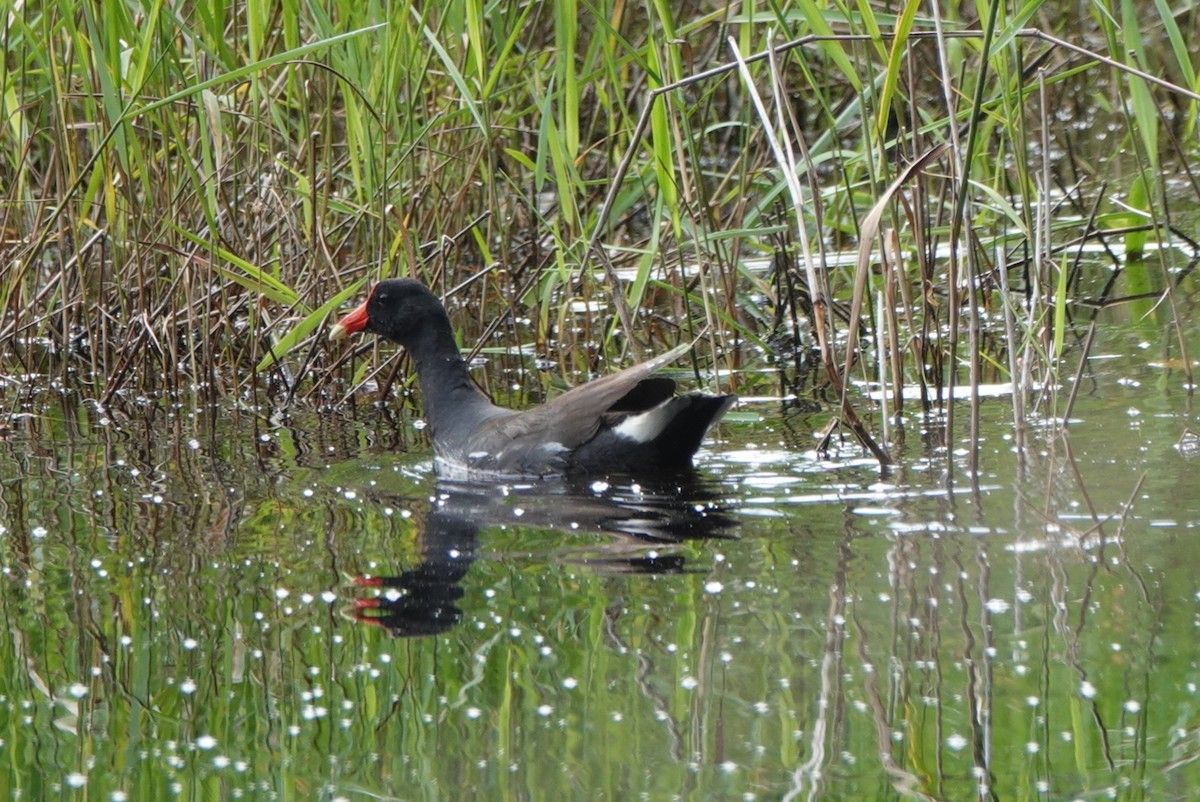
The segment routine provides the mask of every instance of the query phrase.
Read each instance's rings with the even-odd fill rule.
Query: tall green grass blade
[[[509,61],[509,57],[524,30],[525,23],[535,7],[535,4],[524,4],[521,14],[512,26],[512,30],[503,45],[500,51],[494,59],[480,95],[483,100],[490,99],[499,81],[508,76],[513,68]]]
[[[659,194],[663,201],[665,211],[669,214],[676,233],[680,232],[678,188],[676,181],[673,139],[671,135],[666,96],[659,96],[651,115],[651,143],[656,182]]]
[[[534,101],[538,104],[540,123],[536,146],[535,156],[533,160],[534,166],[532,181],[535,192],[541,192],[545,184],[547,173],[547,164],[552,157],[550,153],[552,138],[556,133],[552,109],[552,93],[548,91]]]
[[[854,66],[847,56],[840,43],[833,41],[827,41],[820,45],[821,52],[836,65],[845,79],[850,83],[856,93],[861,92],[862,88],[862,82]],[[798,4],[813,34],[823,37],[832,37],[834,33],[832,29],[825,19],[822,9],[817,6],[813,0],[799,0]]]
[[[1006,25],[997,33],[994,44],[994,50],[998,52],[1010,46],[1016,38],[1019,32],[1025,29],[1032,18],[1045,4],[1047,0],[1028,0],[1009,19]]]
[[[557,69],[556,73],[559,102],[558,126],[563,136],[563,148],[572,161],[579,151],[580,137],[579,125],[580,95],[576,64],[576,52],[579,21],[576,0],[558,0],[554,3],[555,15],[556,61]]]
[[[7,125],[12,141],[11,152],[19,153],[25,150],[26,146],[28,128],[26,122],[26,116],[20,100],[17,95],[15,83],[8,83],[0,94],[0,114]],[[17,175],[18,180],[24,177],[19,171]]]
[[[255,368],[256,372],[260,372],[270,367],[285,357],[314,330],[325,320],[327,316],[359,291],[367,279],[364,277],[349,285],[324,304],[306,316],[294,327],[274,343],[269,354],[261,360]]]
[[[256,61],[260,59],[267,32],[268,21],[267,16],[268,8],[267,4],[251,1],[243,4],[246,23],[246,47],[251,61]]]
[[[110,125],[117,130],[113,136],[114,152],[126,172],[130,172],[128,142],[124,129],[119,125],[122,109],[122,105],[117,86],[114,85],[114,78],[119,78],[121,74],[118,55],[109,52],[107,46],[110,37],[98,27],[92,4],[85,4],[82,9],[88,36],[87,40],[77,39],[77,43],[84,52],[91,52],[93,58],[94,74],[99,83],[101,96],[101,104]],[[104,20],[113,19],[105,15]]]
[[[484,29],[482,0],[465,0],[464,7],[467,29],[467,42],[469,50],[471,64],[476,74],[476,79],[479,86],[484,86],[488,60],[486,54],[487,49]]]
[[[971,180],[969,185],[992,201],[992,209],[999,212],[1002,217],[1006,219],[1014,231],[1020,232],[1028,239],[1032,240],[1025,218],[1009,199],[994,187],[977,180]]]
[[[665,210],[670,216],[673,230],[678,238],[682,231],[679,209],[679,195],[675,172],[676,150],[670,122],[669,94],[654,94],[652,98],[650,144],[659,199],[663,201],[659,211]],[[652,38],[648,45],[651,67],[649,82],[653,89],[669,84],[669,68],[663,59],[662,48],[668,46]]]
[[[1154,0],[1170,42],[1177,66],[1184,80],[1185,86],[1194,91],[1200,91],[1200,78],[1191,62],[1191,54],[1174,15],[1164,0]],[[1183,115],[1184,123],[1181,138],[1185,141],[1194,141],[1199,116],[1197,112],[1198,104],[1193,100],[1188,103],[1188,113]]]
[[[541,106],[543,110],[537,150],[537,170],[534,177],[535,188],[540,192],[547,176],[545,167],[547,159],[554,176],[557,199],[564,224],[571,230],[575,227],[579,219],[577,204],[577,195],[582,189],[573,161],[559,132],[551,106],[553,93],[547,93],[541,100]]]
[[[284,306],[291,307],[298,305],[299,299],[295,292],[272,275],[242,258],[172,223],[168,223],[168,227],[181,237],[193,243],[212,255],[224,260],[238,268],[242,273],[233,271],[216,264],[210,265],[214,271],[252,292],[259,293]]]
[[[1148,86],[1141,78],[1131,76],[1127,78],[1135,125],[1138,134],[1141,138],[1152,169],[1157,170],[1159,159],[1158,141],[1159,131],[1157,108]],[[1122,31],[1127,54],[1126,60],[1133,62],[1132,66],[1144,69],[1147,63],[1145,48],[1138,24],[1142,6],[1134,0],[1122,0]]]
[[[1054,308],[1054,331],[1053,354],[1056,362],[1062,358],[1066,326],[1067,288],[1069,271],[1069,264],[1065,253],[1059,265]]]
[[[481,133],[487,135],[488,127],[484,120],[481,109],[475,100],[472,92],[465,79],[451,55],[438,39],[436,33],[423,23],[421,27],[424,36],[438,56],[450,79],[459,92],[459,99],[475,121]],[[418,14],[414,7],[413,14]]]
[[[1154,0],[1155,7],[1159,13],[1159,19],[1170,42],[1176,65],[1182,75],[1185,86],[1194,90],[1200,88],[1197,82],[1197,75],[1192,62],[1192,55],[1177,22],[1175,14],[1165,0]],[[1193,125],[1195,115],[1191,115]],[[1192,12],[1194,15],[1195,9],[1193,4]]]
[[[1145,222],[1149,217],[1148,212],[1150,207],[1149,188],[1146,172],[1142,172],[1137,175],[1132,183],[1125,204],[1134,212],[1123,216],[1119,225],[1134,226]],[[1143,231],[1131,231],[1125,235],[1125,254],[1127,259],[1140,259],[1143,255],[1149,232]]]
[[[862,26],[871,39],[871,44],[881,58],[885,56],[885,45],[882,33],[881,23],[872,4],[866,0],[856,0],[855,5],[858,12],[857,16],[851,18]]]
[[[682,61],[679,44],[680,38],[676,28],[675,11],[675,5],[665,0],[654,0],[655,15],[661,29],[661,37],[659,41],[666,58],[665,72],[661,74],[666,83],[674,83],[683,77]]]
[[[127,85],[131,87],[142,87],[145,83],[152,64],[157,63],[156,50],[154,43],[154,38],[157,33],[162,7],[165,0],[154,0],[149,6],[146,18],[139,26],[137,30],[142,34],[137,47],[133,48],[133,58],[127,74]]]
[[[921,6],[921,0],[908,0],[903,9],[894,33],[885,74],[885,78],[879,98],[879,108],[877,126],[877,135],[880,141],[885,141],[891,110],[892,100],[899,80],[902,74],[902,66],[904,54],[908,46],[908,35],[911,30],[916,14]]]

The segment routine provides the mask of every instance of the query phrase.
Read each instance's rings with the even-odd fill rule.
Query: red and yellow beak
[[[367,306],[370,298],[369,293],[367,299],[359,306],[336,323],[330,330],[329,337],[330,341],[338,341],[351,334],[360,332],[367,326],[368,320]]]

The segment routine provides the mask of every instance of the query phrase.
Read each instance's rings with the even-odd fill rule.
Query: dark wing
[[[472,436],[473,447],[482,461],[501,460],[510,465],[516,463],[535,473],[553,472],[560,455],[565,456],[594,437],[602,426],[615,424],[626,414],[650,409],[674,395],[674,380],[651,376],[658,370],[686,353],[691,345],[684,345],[650,360],[574,388],[539,407],[487,423]],[[549,472],[535,466],[549,462]]]

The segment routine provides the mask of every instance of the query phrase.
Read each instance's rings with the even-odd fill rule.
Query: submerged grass
[[[11,412],[51,385],[114,405],[172,399],[214,404],[234,395],[265,407],[340,403],[372,376],[385,388],[400,374],[370,357],[325,346],[323,321],[378,276],[414,274],[448,295],[464,340],[487,350],[534,352],[570,373],[703,335],[698,349],[734,390],[777,380],[742,369],[772,363],[785,394],[827,403],[830,421],[848,424],[883,462],[887,443],[861,414],[903,415],[909,394],[926,410],[940,408],[963,383],[977,404],[982,382],[1012,380],[1014,414],[1064,415],[1055,394],[1061,357],[1080,350],[1097,309],[1141,301],[1167,324],[1158,331],[1192,384],[1181,322],[1191,314],[1196,249],[1176,221],[1200,206],[1195,129],[1200,87],[1186,41],[1200,33],[1197,11],[1129,1],[1076,13],[1046,2],[944,9],[798,2],[741,4],[450,2],[168,4],[55,1],[9,5],[0,73],[0,366],[7,377],[0,390]],[[892,389],[883,407],[861,401],[862,382]]]

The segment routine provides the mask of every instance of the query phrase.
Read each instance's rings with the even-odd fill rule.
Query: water
[[[911,413],[896,438],[897,469],[886,474],[845,440],[828,460],[812,450],[822,418],[783,414],[767,400],[746,404],[700,455],[697,477],[566,484],[465,486],[438,482],[413,421],[366,413],[360,420],[299,415],[281,426],[243,411],[166,415],[149,407],[107,412],[55,401],[15,420],[0,450],[3,638],[0,653],[0,798],[121,799],[1188,799],[1198,775],[1200,573],[1193,542],[1200,520],[1195,461],[1175,447],[1196,419],[1179,375],[1125,331],[1102,336],[1069,433],[1036,418],[1019,453],[1007,399],[985,400],[977,480],[966,475],[966,438],[954,440],[956,470],[949,474],[935,419]]]

